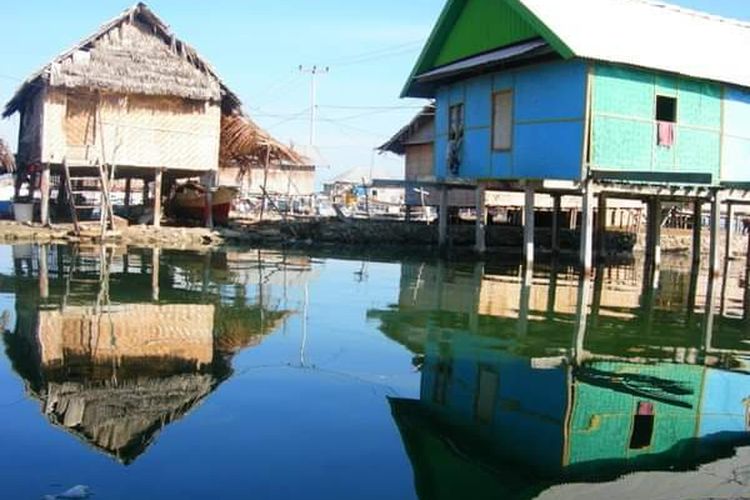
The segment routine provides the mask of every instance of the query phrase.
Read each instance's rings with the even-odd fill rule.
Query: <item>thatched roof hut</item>
[[[221,125],[220,167],[236,167],[244,164],[257,165],[264,165],[267,159],[269,163],[303,165],[308,161],[299,153],[293,149],[280,143],[243,113],[238,111],[222,115]]]
[[[116,93],[155,96],[175,96],[198,101],[221,101],[224,112],[240,109],[241,102],[238,97],[226,87],[210,64],[199,55],[196,50],[175,36],[166,24],[143,3],[138,3],[102,26],[94,33],[70,49],[60,54],[26,80],[7,104],[2,117],[10,117],[13,113],[23,111],[25,102],[41,88],[48,86],[58,88],[95,90]]]
[[[15,160],[14,155],[11,151],[7,144],[0,138],[0,173],[9,173],[15,171]]]

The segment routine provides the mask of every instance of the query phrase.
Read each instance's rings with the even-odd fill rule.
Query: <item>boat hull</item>
[[[206,216],[206,201],[205,192],[197,189],[185,189],[175,195],[172,201],[172,209],[175,216],[183,218],[204,221]],[[212,195],[212,209],[213,223],[223,225],[228,223],[231,204],[237,193],[237,189],[225,187],[219,187]]]

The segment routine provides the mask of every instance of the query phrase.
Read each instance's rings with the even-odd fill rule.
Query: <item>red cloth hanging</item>
[[[658,121],[658,131],[657,144],[660,146],[669,148],[674,145],[675,137],[675,124],[671,122]]]

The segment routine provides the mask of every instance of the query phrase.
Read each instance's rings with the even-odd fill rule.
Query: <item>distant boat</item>
[[[198,220],[203,220],[205,212],[206,192],[205,186],[193,181],[191,181],[177,186],[171,201],[172,210],[175,216],[180,217]],[[215,224],[226,224],[229,219],[229,214],[232,202],[238,193],[238,189],[234,187],[224,186],[219,186],[212,192],[212,206],[213,220]]]

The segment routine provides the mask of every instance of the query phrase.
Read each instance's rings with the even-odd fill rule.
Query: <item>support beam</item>
[[[710,240],[710,250],[709,263],[710,275],[717,278],[721,272],[719,246],[721,223],[721,208],[723,197],[723,193],[717,190],[711,202]]]
[[[598,197],[598,203],[597,216],[596,231],[597,249],[598,259],[602,260],[606,254],[607,248],[606,236],[607,220],[607,197],[601,192]]]
[[[442,250],[447,246],[448,232],[448,188],[443,185],[440,189],[439,211],[438,214],[439,218],[438,231],[439,232],[438,239],[439,246]]]
[[[127,177],[125,183],[124,204],[127,210],[128,209],[129,209],[131,205],[131,177]]]
[[[692,255],[693,267],[699,267],[702,253],[702,236],[703,222],[702,218],[703,204],[703,200],[695,200],[693,206],[693,227],[692,250]]]
[[[50,225],[50,213],[49,209],[50,203],[50,169],[49,164],[43,164],[40,183],[41,197],[41,215],[41,224],[45,226]]]
[[[587,279],[591,275],[593,260],[593,210],[594,200],[593,183],[591,180],[587,180],[584,185],[582,204],[582,212],[580,236],[580,261],[582,268],[582,275]]]
[[[155,246],[152,250],[152,299],[154,302],[158,302],[160,297],[160,288],[159,284],[160,268],[160,259],[161,249]]]
[[[732,226],[734,214],[734,207],[732,203],[728,201],[727,206],[727,221],[725,229],[725,247],[724,251],[725,255],[725,261],[728,263],[732,256],[733,230]]]
[[[524,228],[524,254],[527,273],[532,271],[535,258],[534,252],[535,241],[534,243],[535,229],[535,191],[534,186],[526,184],[525,189],[524,216],[525,221]]]
[[[486,251],[486,225],[487,219],[486,196],[486,188],[485,184],[480,182],[477,186],[475,193],[475,208],[476,212],[475,235],[475,251],[480,254],[484,254]]]
[[[649,200],[648,204],[647,227],[647,240],[646,257],[653,262],[653,266],[658,269],[661,264],[661,228],[662,224],[661,209],[661,201],[655,197]]]
[[[162,210],[162,192],[163,170],[160,168],[156,170],[154,182],[153,218],[153,228],[160,228],[161,224]]]
[[[142,177],[142,197],[141,204],[145,207],[147,207],[149,203],[148,201],[149,199],[149,184],[148,180],[144,177],[143,179]]]
[[[561,204],[562,196],[559,194],[553,194],[553,209],[552,222],[551,245],[552,252],[555,254],[559,254],[560,250],[560,232]]]
[[[204,219],[206,228],[213,229],[214,225],[213,216],[213,191],[215,184],[215,176],[213,172],[210,172],[205,175],[205,180],[204,184],[206,189],[205,194]],[[266,193],[264,185],[264,195]],[[265,195],[264,197],[264,203],[265,201]]]

